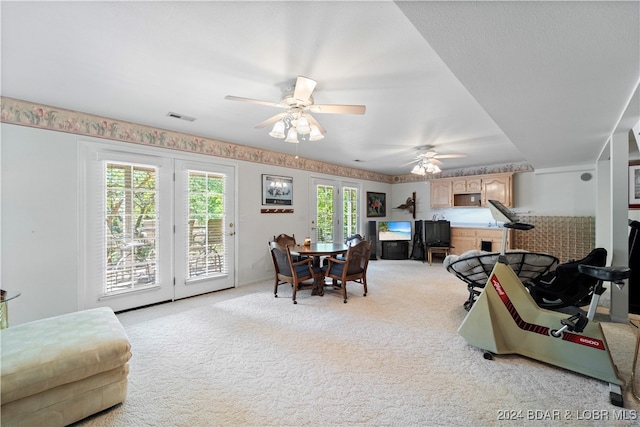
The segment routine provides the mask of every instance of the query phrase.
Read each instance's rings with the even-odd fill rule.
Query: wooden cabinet
[[[475,193],[480,193],[482,189],[482,179],[479,177],[473,177],[471,178],[457,178],[453,179],[452,184],[453,194]]]
[[[467,228],[463,228],[451,227],[451,253],[454,254],[459,255],[470,250],[479,249],[476,245],[476,229]]]
[[[484,241],[486,245],[491,245],[490,251],[495,252],[499,252],[501,248],[503,228],[477,228],[451,227],[451,253],[459,255],[470,250],[481,250]],[[510,249],[510,239],[511,230],[508,231],[507,249]]]
[[[430,180],[430,200],[432,208],[448,208],[453,206],[452,199],[452,181],[448,179],[439,179],[435,180]]]
[[[487,200],[496,200],[508,207],[512,207],[513,203],[512,190],[513,187],[511,174],[497,174],[493,175],[490,175],[482,180],[482,206],[488,206]]]
[[[492,174],[452,178],[438,179],[430,180],[431,194],[431,208],[464,207],[488,207],[488,200],[495,200],[499,201],[509,208],[513,206],[513,173],[504,173],[502,174]]]

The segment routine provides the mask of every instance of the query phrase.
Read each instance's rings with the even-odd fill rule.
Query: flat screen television
[[[410,221],[380,221],[378,224],[378,241],[410,241],[412,238],[412,230]]]

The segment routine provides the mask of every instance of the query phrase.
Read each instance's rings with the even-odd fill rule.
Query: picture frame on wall
[[[269,206],[291,206],[293,198],[293,179],[292,177],[262,174],[262,205]]]
[[[640,209],[640,161],[630,161],[629,164],[629,209]]]
[[[366,209],[367,213],[367,217],[386,217],[386,193],[371,192],[367,192],[366,199],[367,203],[367,207]]]

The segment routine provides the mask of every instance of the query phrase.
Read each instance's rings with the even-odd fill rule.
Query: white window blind
[[[159,244],[158,221],[158,199],[157,166],[104,161],[104,186],[103,190],[105,210],[104,214],[105,234],[103,253],[104,291],[105,295],[135,290],[156,285],[157,269],[157,257]]]
[[[226,176],[222,174],[193,170],[188,170],[187,189],[187,204],[186,209],[188,221],[187,256],[186,263],[187,281],[209,277],[227,273],[227,251],[228,247],[226,239],[225,199],[224,194]]]

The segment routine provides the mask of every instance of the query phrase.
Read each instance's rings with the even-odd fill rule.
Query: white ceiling
[[[417,146],[433,143],[440,154],[467,153],[466,158],[445,160],[443,170],[526,161],[537,169],[593,164],[616,125],[631,127],[640,119],[637,90],[640,73],[640,2],[562,2],[480,2],[303,1],[267,2],[17,2],[1,1],[1,95],[235,143],[393,175],[408,173]],[[313,95],[317,104],[365,104],[366,115],[315,114],[328,133],[323,141],[292,145],[268,136],[269,128],[255,129],[255,125],[281,111],[271,107],[224,100],[225,94],[278,102],[283,91],[299,74],[319,81]],[[166,116],[169,111],[198,118],[193,123]]]

